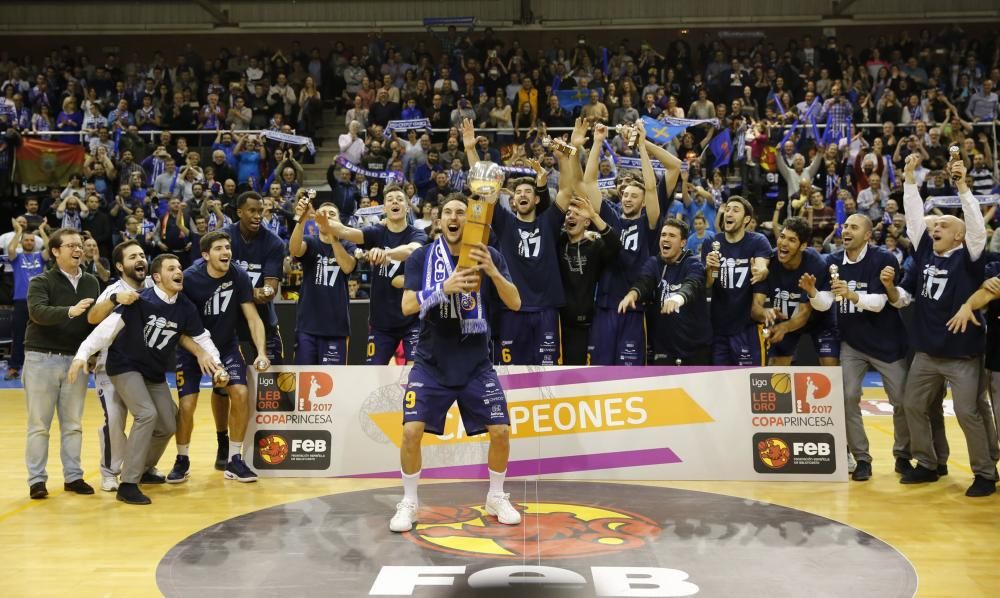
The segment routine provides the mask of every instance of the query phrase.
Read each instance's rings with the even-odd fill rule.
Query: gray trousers
[[[128,372],[110,377],[116,392],[133,416],[134,421],[125,445],[124,461],[120,478],[122,483],[138,483],[143,473],[158,463],[176,429],[176,417],[177,407],[173,400],[167,383],[153,383],[146,380],[138,372]]]
[[[907,379],[904,403],[907,422],[910,428],[912,453],[918,464],[928,469],[935,469],[940,461],[934,446],[929,413],[931,406],[938,397],[942,383],[947,382],[951,384],[955,413],[966,439],[971,467],[975,475],[996,480],[995,466],[1000,453],[997,446],[997,438],[991,410],[985,394],[985,378],[982,374],[981,358],[937,358],[918,351],[914,356]]]
[[[907,369],[906,359],[902,359],[892,362],[885,362],[858,351],[845,342],[841,342],[841,359],[845,406],[845,418],[848,446],[856,460],[871,462],[872,458],[869,452],[869,443],[864,427],[860,405],[864,377],[870,367],[875,369],[880,374],[889,401],[893,408],[893,426],[894,434],[893,453],[895,457],[910,459],[910,437],[903,406],[903,399]]]

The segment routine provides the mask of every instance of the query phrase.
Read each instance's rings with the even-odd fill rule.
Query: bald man
[[[995,493],[997,478],[996,462],[1000,456],[992,413],[985,396],[985,376],[981,376],[985,332],[978,326],[949,328],[949,320],[978,289],[984,278],[984,251],[987,239],[985,224],[979,204],[965,183],[966,167],[961,161],[951,162],[949,169],[961,199],[964,221],[953,216],[942,216],[926,221],[914,173],[921,159],[911,153],[905,164],[904,202],[908,235],[914,247],[914,264],[894,302],[898,308],[912,302],[915,306],[915,355],[907,377],[904,405],[916,467],[901,478],[903,485],[938,481],[938,459],[932,439],[929,411],[941,384],[946,381],[951,385],[956,416],[966,439],[974,481],[965,494],[970,497],[983,497]]]

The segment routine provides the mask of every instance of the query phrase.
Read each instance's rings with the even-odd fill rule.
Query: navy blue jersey
[[[799,286],[799,280],[804,273],[812,274],[816,279],[815,285],[818,292],[829,290],[829,274],[827,261],[812,248],[805,248],[799,267],[793,270],[787,269],[778,261],[776,252],[770,264],[766,286],[772,307],[777,309],[788,319],[792,317],[800,304],[809,302],[808,296]],[[805,329],[806,331],[817,330],[827,330],[836,326],[835,313],[831,308],[825,312],[814,310]]]
[[[483,371],[492,367],[489,350],[490,334],[464,334],[461,329],[459,294],[451,294],[438,306],[431,309],[421,321],[420,333],[415,352],[415,362],[431,373],[441,385],[461,388]],[[424,246],[413,252],[406,262],[405,289],[419,292],[423,289],[425,257],[429,246]],[[495,287],[490,279],[484,275],[480,293],[489,321],[489,308],[502,303]],[[511,280],[506,261],[495,248],[489,247],[491,257],[504,279]],[[453,269],[457,263],[457,256],[451,256]]]
[[[885,362],[894,362],[906,356],[908,350],[905,330],[898,310],[887,303],[880,312],[861,310],[852,302],[843,297],[833,305],[838,309],[836,317],[841,340],[860,352]],[[880,272],[887,266],[893,266],[897,272],[897,281],[900,277],[899,261],[890,253],[882,248],[869,246],[864,257],[857,264],[845,263],[843,250],[827,257],[827,264],[836,264],[839,269],[839,278],[846,283],[850,290],[872,294],[886,294],[885,288],[880,279]]]
[[[417,315],[403,316],[401,309],[403,289],[393,287],[391,283],[393,278],[404,274],[404,262],[391,260],[374,269],[371,282],[370,309],[370,325],[378,329],[387,330],[409,327],[417,321]],[[379,248],[390,249],[415,242],[426,245],[428,239],[424,231],[410,225],[400,232],[392,232],[385,226],[380,224],[366,227],[362,230],[364,237],[363,245],[367,248]]]
[[[203,325],[210,333],[217,347],[225,347],[238,340],[237,329],[239,322],[243,320],[241,305],[253,301],[252,286],[248,275],[232,262],[227,272],[220,278],[213,278],[208,272],[208,263],[202,260],[184,270],[184,281],[183,294],[190,299],[200,313]]]
[[[652,333],[652,341],[655,353],[685,356],[693,354],[695,350],[708,346],[711,340],[712,332],[709,322],[708,306],[704,293],[705,266],[696,255],[688,253],[673,264],[667,264],[658,256],[649,257],[644,263],[641,273],[642,277],[650,277],[658,281],[654,301],[655,315]],[[699,281],[701,291],[697,297],[687,300],[680,310],[671,314],[658,313],[665,300],[677,292],[685,282]]]
[[[736,243],[731,243],[726,240],[725,233],[717,233],[702,244],[702,261],[712,250],[713,241],[718,241],[721,245],[721,267],[712,287],[711,312],[712,326],[716,335],[731,335],[742,331],[752,324],[751,314],[752,296],[754,292],[767,293],[765,283],[751,285],[751,267],[754,258],[770,258],[773,250],[766,237],[756,232],[747,231],[742,239]]]
[[[559,272],[558,242],[565,215],[562,211],[555,207],[539,213],[533,222],[520,221],[511,211],[500,208],[496,209],[492,223],[497,245],[509,267],[513,282],[520,292],[522,301],[522,311],[536,311],[548,308],[562,307],[565,303],[565,295],[560,278],[553,275]]]
[[[994,300],[988,304],[986,312],[987,346],[985,364],[990,371],[1000,371],[1000,301]],[[1000,276],[1000,256],[992,254],[984,257],[988,262],[985,267],[984,278],[991,278]]]
[[[253,239],[245,240],[241,234],[238,221],[224,228],[231,238],[232,260],[247,273],[254,288],[262,288],[266,278],[283,279],[283,261],[286,249],[284,242],[274,233],[262,226]],[[257,305],[258,312],[265,326],[272,327],[277,326],[277,316],[272,302]],[[244,338],[249,338],[244,318],[241,322],[240,335]]]
[[[181,292],[173,304],[168,304],[157,295],[155,287],[140,291],[140,299],[129,305],[120,305],[116,309],[123,319],[124,326],[110,346],[106,363],[106,372],[110,376],[131,372],[137,372],[150,382],[164,382],[168,363],[172,363],[181,333],[193,337],[201,335],[205,330],[194,304]]]
[[[639,277],[644,264],[654,252],[653,248],[657,239],[650,228],[645,209],[641,210],[640,215],[635,218],[627,218],[618,215],[609,202],[605,201],[601,206],[600,217],[618,232],[622,247],[617,260],[604,270],[598,284],[596,305],[605,309],[615,309]]]
[[[982,327],[968,325],[964,333],[954,334],[947,330],[946,323],[979,287],[984,279],[985,260],[983,256],[973,262],[965,245],[945,256],[937,256],[932,249],[933,240],[925,229],[915,252],[912,272],[904,280],[904,288],[913,295],[915,307],[915,321],[920,324],[913,327],[914,349],[932,356],[949,358],[968,357],[982,354],[984,347],[984,333]]]
[[[347,276],[341,272],[341,266],[337,263],[332,246],[315,237],[304,237],[308,249],[299,259],[303,270],[298,309],[296,313],[296,329],[311,335],[325,337],[350,337],[349,298],[347,286]],[[334,241],[341,243],[349,254],[353,253],[355,246],[348,242]]]

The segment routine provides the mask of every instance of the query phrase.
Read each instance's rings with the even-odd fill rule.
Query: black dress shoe
[[[949,472],[947,464],[940,464],[937,468],[937,474],[940,476],[938,477],[947,476]]]
[[[37,482],[31,485],[29,489],[29,495],[31,499],[42,499],[47,497],[48,493],[45,482]]]
[[[64,484],[64,491],[71,492],[82,495],[91,495],[95,493],[94,489],[82,479],[78,479]]]
[[[862,461],[858,461],[855,470],[851,476],[853,481],[866,481],[870,479],[872,475],[872,467],[870,462]]]
[[[913,470],[913,466],[909,459],[898,457],[895,460],[895,472],[901,474],[905,474]]]
[[[137,484],[127,483],[121,483],[117,491],[116,497],[119,501],[135,505],[147,505],[151,504],[151,500],[147,496],[142,493]]]
[[[143,473],[140,479],[140,484],[150,485],[157,484],[162,484],[166,483],[166,477],[152,472],[153,471],[148,471]]]
[[[916,484],[934,482],[938,481],[939,477],[936,470],[928,469],[918,464],[915,468],[901,477],[900,482],[902,484]]]
[[[996,492],[996,480],[991,480],[978,475],[976,475],[972,484],[967,490],[965,494],[968,497],[983,497],[991,495]]]

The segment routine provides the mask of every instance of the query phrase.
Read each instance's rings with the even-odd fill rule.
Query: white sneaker
[[[509,499],[510,493],[490,493],[487,497],[485,507],[487,514],[492,515],[497,517],[500,523],[508,525],[516,525],[521,523],[521,514],[514,508]]]
[[[857,463],[852,454],[849,451],[847,456],[848,460],[848,473],[853,473],[857,467]]]
[[[416,514],[417,510],[417,503],[403,498],[396,506],[396,511],[394,515],[390,520],[389,527],[391,531],[399,533],[410,531],[417,520]]]
[[[102,475],[101,490],[107,492],[112,492],[117,491],[118,487],[118,481],[117,476],[113,475]]]

